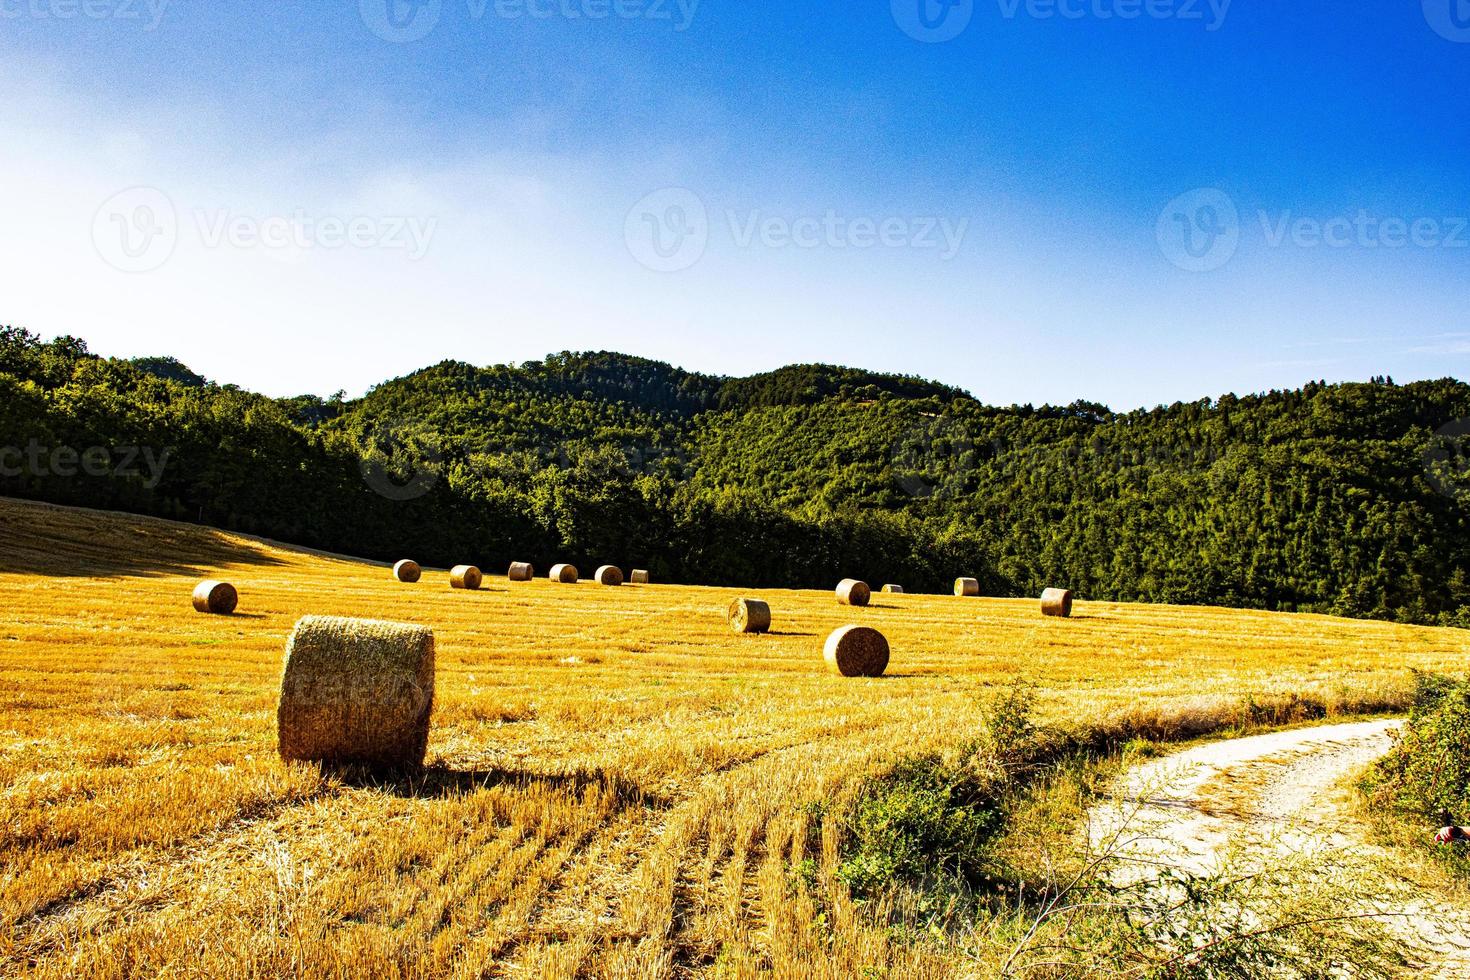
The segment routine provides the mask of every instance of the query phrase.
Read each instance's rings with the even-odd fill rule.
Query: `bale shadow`
[[[369,769],[359,765],[336,765],[324,763],[319,766],[323,775],[334,777],[349,787],[382,791],[404,799],[442,800],[459,798],[490,789],[505,787],[524,789],[543,787],[570,795],[581,796],[588,788],[597,787],[608,789],[622,807],[636,806],[666,810],[672,803],[634,782],[596,770],[551,775],[496,768],[480,769],[454,769],[442,764],[431,765],[419,770],[386,771]]]
[[[803,637],[808,638],[817,636],[818,634],[807,632],[779,631],[769,631],[767,635],[779,637]]]

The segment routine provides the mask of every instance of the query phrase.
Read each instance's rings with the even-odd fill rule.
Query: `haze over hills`
[[[1088,402],[1062,407],[989,407],[959,389],[919,379],[820,365],[800,365],[745,379],[711,377],[616,353],[561,354],[516,366],[477,367],[449,361],[382,384],[359,400],[267,397],[209,383],[169,357],[104,361],[72,337],[45,343],[21,330],[0,331],[0,447],[7,447],[0,483],[3,494],[176,517],[387,561],[410,554],[428,564],[474,561],[497,573],[512,559],[649,567],[660,580],[722,585],[828,587],[845,574],[937,590],[960,574],[978,575],[992,595],[1028,595],[1064,583],[1088,598],[1230,605],[1470,625],[1470,487],[1460,443],[1434,434],[1470,413],[1470,386],[1453,379],[1398,385],[1387,379],[1192,402],[1121,414]]]

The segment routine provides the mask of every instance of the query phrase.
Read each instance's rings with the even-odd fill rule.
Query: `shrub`
[[[1470,681],[1455,681],[1435,675],[1417,675],[1415,704],[1408,722],[1396,738],[1395,748],[1372,767],[1363,784],[1375,805],[1388,807],[1406,814],[1428,817],[1446,811],[1458,820],[1470,816]]]

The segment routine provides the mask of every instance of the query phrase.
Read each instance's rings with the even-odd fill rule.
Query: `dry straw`
[[[287,642],[278,715],[279,754],[286,760],[401,770],[420,768],[425,758],[434,693],[435,647],[433,632],[423,627],[364,620],[310,616],[300,619]]]
[[[646,570],[635,570],[630,573],[630,583],[636,585],[646,585],[650,584],[650,573]]]
[[[888,584],[883,586],[881,591],[886,594],[905,594],[904,586]]]
[[[618,587],[624,584],[624,577],[621,569],[614,566],[602,566],[597,570],[595,579],[599,585]]]
[[[564,584],[577,584],[579,580],[579,571],[575,566],[568,564],[557,564],[551,569],[550,578],[553,582]]]
[[[728,620],[734,632],[745,634],[763,634],[769,632],[772,624],[772,616],[770,606],[764,601],[752,599],[736,599],[730,606],[728,612]]]
[[[411,560],[403,560],[396,563],[393,568],[393,576],[398,582],[410,584],[419,582],[422,576],[422,570],[419,564]]]
[[[480,589],[483,581],[483,576],[481,570],[475,566],[461,565],[453,568],[450,573],[450,584],[453,589],[457,589],[474,591]]]
[[[962,597],[976,597],[980,596],[980,584],[978,580],[971,578],[961,578],[956,581],[954,589],[954,595]]]
[[[859,607],[865,607],[869,605],[871,598],[871,589],[866,583],[853,579],[846,579],[840,583],[836,590],[836,595],[839,602],[844,605]]]
[[[212,580],[201,582],[195,589],[192,596],[192,603],[195,610],[201,613],[216,615],[231,615],[238,606],[238,594],[235,588],[228,583]]]
[[[1041,597],[1042,611],[1045,616],[1064,618],[1072,616],[1073,596],[1071,590],[1056,589],[1046,589]]]
[[[528,563],[518,562],[514,562],[509,566],[508,575],[508,579],[512,582],[530,582],[534,577],[535,573],[534,566]]]
[[[890,649],[887,639],[877,630],[867,627],[852,625],[838,629],[830,636],[825,645],[824,656],[830,670],[845,677],[881,677],[886,670],[890,657]]]

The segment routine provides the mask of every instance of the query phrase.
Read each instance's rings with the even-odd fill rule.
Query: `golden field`
[[[0,500],[0,971],[13,976],[610,977],[715,976],[966,976],[976,965],[899,941],[855,912],[832,877],[840,841],[808,837],[808,803],[839,800],[904,754],[952,749],[975,734],[988,696],[1020,675],[1038,687],[1042,720],[1062,724],[1189,716],[1258,696],[1306,694],[1351,707],[1405,688],[1409,668],[1463,672],[1470,650],[1466,632],[1266,613],[1080,602],[1073,620],[1043,620],[1035,601],[876,594],[869,610],[840,608],[831,593],[507,583],[499,560],[481,593],[451,592],[443,570],[410,587],[392,582],[387,567],[314,554],[190,526]],[[427,777],[413,785],[360,786],[275,757],[275,706],[285,638],[305,614],[356,616],[426,625],[438,636],[438,692]],[[894,648],[887,678],[848,681],[825,672],[821,645],[831,630],[854,621],[883,630]],[[194,614],[188,597],[198,579],[219,576],[240,588],[240,613],[228,619]],[[773,605],[775,635],[738,637],[725,626],[725,606],[744,593]],[[818,895],[793,882],[789,867],[807,857],[819,861]],[[629,567],[639,556],[605,556]]]

